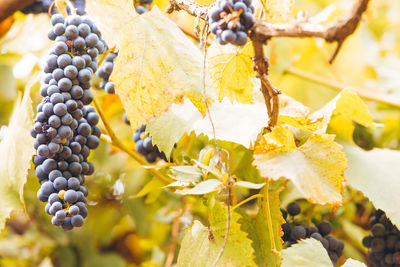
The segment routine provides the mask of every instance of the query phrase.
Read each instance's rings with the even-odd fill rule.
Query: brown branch
[[[260,89],[263,94],[267,109],[269,117],[269,128],[273,127],[277,124],[278,120],[279,112],[279,99],[278,95],[281,93],[271,82],[268,77],[268,66],[269,68],[268,59],[264,55],[263,43],[266,41],[263,37],[259,38],[254,36],[253,44],[254,50],[253,65],[253,69],[257,72],[257,76],[261,81],[261,89]]]
[[[34,0],[1,0],[0,9],[0,22],[1,22],[5,19],[10,16],[15,12],[19,10],[21,10],[28,6],[34,2]]]
[[[298,37],[302,38],[307,37],[313,37],[325,39],[328,42],[337,42],[338,45],[330,61],[331,63],[338,53],[345,39],[355,31],[362,17],[362,15],[366,10],[370,0],[357,0],[350,13],[338,18],[332,22],[324,24],[319,24],[306,21],[296,21],[288,23],[273,23],[263,20],[257,20],[252,29],[251,36],[251,40],[260,39],[268,40],[273,37]],[[170,6],[166,12],[172,13],[175,10],[183,10],[192,15],[197,17],[198,16],[205,19],[209,7],[201,5],[191,0],[170,0]]]
[[[167,13],[171,13],[174,11],[184,10],[185,11],[189,14],[193,16],[203,18],[201,19],[206,19],[208,11],[208,8],[212,6],[213,5],[207,6],[205,6],[201,5],[194,1],[190,0],[169,0],[170,4],[167,8],[166,11]]]

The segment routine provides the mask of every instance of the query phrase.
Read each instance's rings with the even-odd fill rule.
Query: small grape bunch
[[[164,152],[160,152],[157,146],[153,145],[152,142],[152,137],[146,135],[145,132],[146,126],[142,125],[139,129],[138,128],[133,136],[133,141],[134,141],[136,145],[135,147],[137,152],[141,154],[146,157],[147,162],[151,163],[155,162],[158,158],[160,158],[166,161],[168,161]]]
[[[248,32],[254,24],[255,20],[253,16],[254,8],[251,4],[252,0],[219,0],[217,3],[217,7],[211,9],[208,15],[209,17],[210,31],[215,34],[217,42],[222,45],[229,43],[240,46],[242,46],[246,44],[248,36]]]
[[[335,236],[330,235],[332,228],[331,224],[329,222],[325,221],[320,222],[317,226],[310,226],[305,222],[295,222],[294,217],[301,213],[301,207],[297,202],[293,202],[288,205],[286,210],[282,209],[281,210],[282,215],[286,222],[282,225],[282,229],[284,233],[282,239],[285,243],[286,247],[290,247],[292,245],[297,243],[301,239],[309,238],[313,238],[321,242],[324,247],[327,251],[330,258],[333,264],[336,264],[337,261],[342,254],[344,247],[344,243],[334,237]],[[292,220],[289,223],[288,216],[289,214]]]
[[[400,232],[398,228],[392,224],[385,214],[382,210],[376,210],[372,215],[370,219],[370,224],[371,230],[370,234],[364,237],[362,241],[363,245],[369,249],[368,254],[368,259],[370,264],[375,267],[390,266],[400,266]]]
[[[117,56],[118,54],[114,52],[110,52],[106,57],[104,61],[98,69],[96,73],[96,75],[103,79],[102,80],[99,85],[101,89],[105,89],[105,91],[109,94],[115,94],[115,90],[114,83],[108,80],[113,70],[114,66],[114,60]]]

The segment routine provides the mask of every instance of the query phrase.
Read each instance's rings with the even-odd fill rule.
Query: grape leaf
[[[116,91],[120,98],[133,130],[145,123],[152,117],[157,116],[168,109],[172,103],[180,101],[185,94],[195,105],[204,110],[202,99],[203,63],[201,52],[184,34],[175,23],[170,20],[155,6],[151,11],[139,16],[135,11],[132,2],[120,0],[88,1],[88,13],[97,23],[110,47],[116,45],[119,51],[110,80],[115,83]]]
[[[210,111],[216,130],[216,136],[218,140],[228,141],[237,143],[249,148],[252,146],[262,128],[268,124],[268,117],[266,108],[264,103],[256,102],[253,104],[232,104],[226,98],[221,102],[216,102],[210,107]],[[146,128],[153,139],[153,143],[157,145],[162,151],[164,147],[167,152],[171,150],[173,146],[181,137],[184,133],[194,131],[197,135],[204,134],[211,139],[214,139],[213,130],[208,115],[204,118],[190,101],[185,100],[183,105],[172,105],[171,109],[159,117],[149,121],[150,127]]]
[[[350,259],[347,259],[345,263],[341,266],[344,267],[368,267],[365,264],[359,261],[349,258]]]
[[[256,183],[244,181],[239,181],[235,183],[234,186],[244,187],[245,188],[256,189],[260,189],[265,186],[265,183]]]
[[[282,263],[281,267],[294,267],[292,266],[301,267],[324,267],[333,266],[331,261],[325,248],[323,247],[321,242],[312,238],[302,240],[288,248],[283,250],[281,254],[282,258]]]
[[[30,166],[30,162],[35,151],[33,147],[34,140],[30,134],[30,130],[33,125],[33,116],[32,103],[29,94],[31,85],[28,84],[24,93],[24,98],[18,100],[16,104],[5,136],[0,143],[0,178],[1,182],[0,193],[2,205],[0,207],[0,230],[4,228],[5,221],[10,215],[11,211],[21,211],[24,205],[23,192],[23,188],[26,181],[27,173]]]
[[[252,66],[253,47],[250,41],[242,48],[238,48],[232,45],[220,45],[214,42],[209,48],[207,57],[208,61],[208,67],[212,83],[215,91],[218,95],[219,102],[225,97],[228,97],[233,103],[235,99],[240,103],[253,103],[253,86],[254,72]]]
[[[270,183],[268,199],[270,201],[267,203],[267,197],[262,198],[260,208],[255,219],[246,214],[243,214],[243,219],[241,219],[242,229],[248,233],[249,237],[253,242],[252,245],[255,251],[255,261],[258,266],[278,266],[281,260],[280,256],[276,252],[272,251],[272,243],[268,225],[268,214],[267,204],[269,205],[269,211],[271,216],[273,232],[272,234],[274,238],[276,251],[282,251],[282,243],[281,236],[282,234],[281,225],[284,221],[280,208],[280,203],[279,194],[284,188],[284,180]],[[265,188],[263,192],[265,196]]]
[[[369,198],[376,208],[385,211],[387,216],[396,226],[400,227],[400,207],[392,204],[400,200],[399,194],[400,188],[400,183],[398,183],[400,168],[400,151],[398,151],[387,149],[380,149],[376,148],[370,151],[366,151],[354,145],[349,144],[344,146],[344,150],[347,156],[349,168],[345,173],[346,181],[354,188],[361,191],[365,196]]]
[[[340,204],[342,200],[342,183],[344,180],[344,171],[346,168],[346,160],[343,152],[341,152],[342,147],[338,144],[334,142],[334,136],[325,134],[312,134],[306,142],[301,147],[296,147],[295,141],[292,133],[287,127],[280,126],[273,128],[272,132],[265,134],[255,149],[253,159],[253,163],[260,171],[261,176],[276,180],[283,176],[290,179],[303,195],[307,199],[311,202],[322,204]]]
[[[196,220],[192,226],[185,230],[185,234],[181,244],[181,248],[179,252],[177,263],[178,266],[187,266],[196,267],[211,266],[215,260],[223,244],[226,231],[227,217],[227,211],[226,207],[216,203],[209,213],[210,219],[210,227],[209,229]],[[238,213],[232,212],[231,217],[229,234],[227,243],[221,258],[216,266],[256,266],[253,260],[254,256],[254,250],[251,245],[251,241],[248,239],[247,234],[240,229],[241,226],[238,222],[241,217]]]
[[[373,117],[368,110],[367,106],[359,96],[355,93],[348,89],[344,89],[331,101],[326,105],[322,108],[314,113],[311,117],[315,119],[320,117],[324,118],[321,124],[321,130],[325,131],[333,114],[338,113],[366,127],[375,128],[373,121]]]
[[[146,130],[152,138],[152,142],[162,151],[168,156],[170,155],[172,150],[174,146],[185,133],[191,131],[191,127],[193,122],[202,118],[200,112],[196,109],[192,103],[191,104],[186,98],[183,105],[179,105],[173,104],[168,112],[164,112],[161,116],[154,118],[150,119],[146,126]]]
[[[183,195],[200,195],[209,193],[214,191],[222,184],[219,180],[215,179],[208,179],[208,180],[198,183],[195,187],[191,188],[183,188],[185,189],[174,191],[177,193]]]
[[[325,132],[333,114],[339,114],[348,120],[352,120],[366,127],[374,128],[373,117],[368,110],[367,106],[357,94],[348,89],[344,89],[332,100],[321,109],[311,114],[307,111],[306,107],[302,108],[296,100],[296,105],[292,104],[294,100],[290,100],[291,104],[283,108],[279,120],[297,128],[308,131],[312,131]]]

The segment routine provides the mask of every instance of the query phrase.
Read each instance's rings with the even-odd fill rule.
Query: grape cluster
[[[22,10],[21,11],[26,14],[32,14],[47,13],[53,1],[54,0],[35,0],[33,3]],[[77,14],[82,15],[85,13],[85,0],[71,0],[71,1],[74,5],[74,6],[77,10]],[[53,14],[57,13],[58,12],[54,9],[53,8],[52,13]],[[67,5],[67,10],[69,14],[70,12],[69,7]]]
[[[370,219],[370,223],[371,231],[369,235],[364,237],[362,241],[363,245],[369,249],[368,255],[368,259],[372,267],[400,266],[400,232],[398,228],[392,224],[385,214],[382,210],[377,210]]]
[[[86,199],[89,190],[84,186],[85,175],[91,175],[94,171],[94,165],[87,161],[90,151],[99,145],[100,129],[95,125],[99,122],[99,117],[92,106],[87,106],[93,101],[93,96],[89,89],[91,85],[91,78],[97,67],[97,55],[104,52],[105,47],[98,29],[90,19],[76,15],[72,15],[65,18],[60,14],[52,15],[51,22],[53,26],[48,35],[55,43],[47,59],[44,69],[45,73],[39,93],[43,96],[42,102],[38,105],[34,125],[30,134],[35,138],[34,145],[37,152],[33,160],[36,167],[35,171],[41,185],[36,197],[41,201],[48,202],[45,209],[48,214],[53,216],[52,223],[66,230],[82,226],[84,218],[87,216]]]
[[[330,235],[332,228],[331,223],[324,221],[320,222],[317,226],[310,226],[305,222],[296,223],[294,219],[295,216],[301,213],[301,207],[297,202],[293,202],[288,205],[286,210],[281,209],[282,214],[286,222],[282,225],[282,229],[284,233],[282,239],[286,244],[287,248],[296,243],[301,239],[310,238],[310,237],[320,241],[324,247],[327,251],[330,258],[333,264],[336,264],[337,261],[342,254],[344,247],[344,243],[334,237],[335,236]],[[288,215],[291,215],[291,224],[288,219]]]
[[[240,46],[246,45],[248,32],[254,24],[255,20],[253,16],[254,8],[251,4],[252,0],[219,0],[216,7],[210,10],[208,15],[209,17],[210,31],[215,34],[217,42],[222,45],[229,43]]]
[[[101,83],[100,81],[100,88],[105,89],[107,93],[111,94],[115,94],[115,90],[114,83],[108,80],[113,70],[114,66],[114,60],[117,56],[119,54],[112,52],[110,52],[106,57],[104,61],[98,69],[96,73],[96,75],[103,79]]]

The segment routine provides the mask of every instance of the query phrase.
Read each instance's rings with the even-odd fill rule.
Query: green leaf
[[[247,188],[254,189],[260,189],[265,186],[265,183],[255,183],[244,181],[239,181],[234,184],[236,186]]]
[[[262,128],[268,124],[268,114],[264,103],[256,102],[253,104],[233,104],[225,99],[221,102],[214,102],[209,108],[215,127],[217,140],[229,141],[237,143],[249,148],[254,144],[257,137]],[[150,128],[147,129],[153,138],[153,143],[165,150],[168,154],[174,144],[179,141],[183,134],[193,131],[198,135],[203,134],[209,138],[214,139],[213,129],[210,123],[208,115],[204,117],[190,101],[185,100],[183,105],[174,105],[165,113],[159,117],[150,120]]]
[[[326,267],[333,266],[331,261],[326,250],[322,245],[320,241],[312,238],[302,240],[296,244],[288,248],[283,250],[281,254],[282,258],[282,263],[281,267]]]
[[[279,266],[281,260],[278,253],[282,250],[281,229],[281,225],[284,221],[280,209],[279,193],[284,189],[284,179],[276,182],[269,182],[270,186],[269,190],[268,199],[265,193],[266,188],[263,189],[264,196],[261,202],[261,206],[255,219],[247,215],[243,215],[243,219],[240,221],[242,225],[242,229],[248,233],[249,237],[253,242],[252,245],[255,251],[255,261],[257,266],[274,267]],[[271,215],[272,233],[270,232],[270,228],[268,222],[268,213]],[[272,250],[272,246],[274,243],[275,251]]]
[[[347,259],[345,263],[341,266],[344,267],[368,267],[365,264],[359,261],[349,258],[350,259]]]
[[[385,149],[380,149],[376,148],[370,151],[366,151],[354,145],[349,144],[344,146],[344,149],[347,155],[349,168],[345,172],[345,177],[350,185],[354,188],[360,191],[374,204],[375,208],[384,210],[387,216],[396,226],[400,227],[400,209],[399,205],[393,205],[399,201],[400,201],[400,185],[399,181],[400,167],[400,151]]]
[[[200,169],[195,166],[172,166],[174,167],[170,167],[171,172],[173,176],[171,177],[174,179],[184,182],[198,182],[200,181],[203,174]]]
[[[179,190],[175,191],[176,193],[184,195],[200,195],[209,193],[214,191],[222,184],[219,180],[215,179],[208,179],[208,180],[198,183],[195,187],[191,188],[186,188],[182,190]]]
[[[209,214],[210,218],[210,227],[208,228],[196,220],[192,226],[185,230],[185,234],[181,244],[181,248],[178,256],[177,265],[184,267],[188,266],[193,267],[198,267],[211,266],[216,259],[219,252],[223,245],[226,231],[227,217],[227,208],[217,203],[211,210]],[[231,215],[230,227],[228,241],[221,258],[216,266],[256,266],[253,260],[254,256],[254,251],[251,245],[251,241],[248,239],[247,234],[240,229],[241,226],[238,222],[241,217],[238,213],[234,212]]]
[[[186,95],[191,101],[204,112],[204,104],[202,100],[203,68],[203,58],[199,49],[179,28],[174,22],[168,19],[155,5],[151,11],[139,16],[135,11],[132,1],[116,0],[101,0],[99,1],[88,1],[87,6],[87,12],[95,21],[102,32],[105,39],[110,47],[116,45],[119,52],[115,61],[114,70],[109,79],[115,83],[116,92],[120,98],[132,127],[134,129],[147,122],[152,117],[160,115],[170,107],[172,103],[179,102]],[[105,12],[109,15],[104,16]]]
[[[209,71],[213,86],[215,91],[218,95],[219,102],[225,97],[228,97],[232,102],[236,101],[240,103],[253,103],[254,74],[252,58],[253,54],[253,47],[251,42],[248,42],[244,47],[240,48],[233,45],[220,45],[214,42],[209,48],[207,58]]]
[[[31,84],[27,86],[22,99],[18,99],[11,117],[5,137],[0,143],[0,179],[2,186],[0,186],[0,200],[2,204],[0,206],[0,230],[4,228],[5,221],[13,210],[21,211],[24,205],[23,194],[23,188],[26,181],[27,174],[32,156],[35,151],[33,147],[34,140],[30,134],[30,130],[33,125],[33,116],[32,103],[29,96]]]

